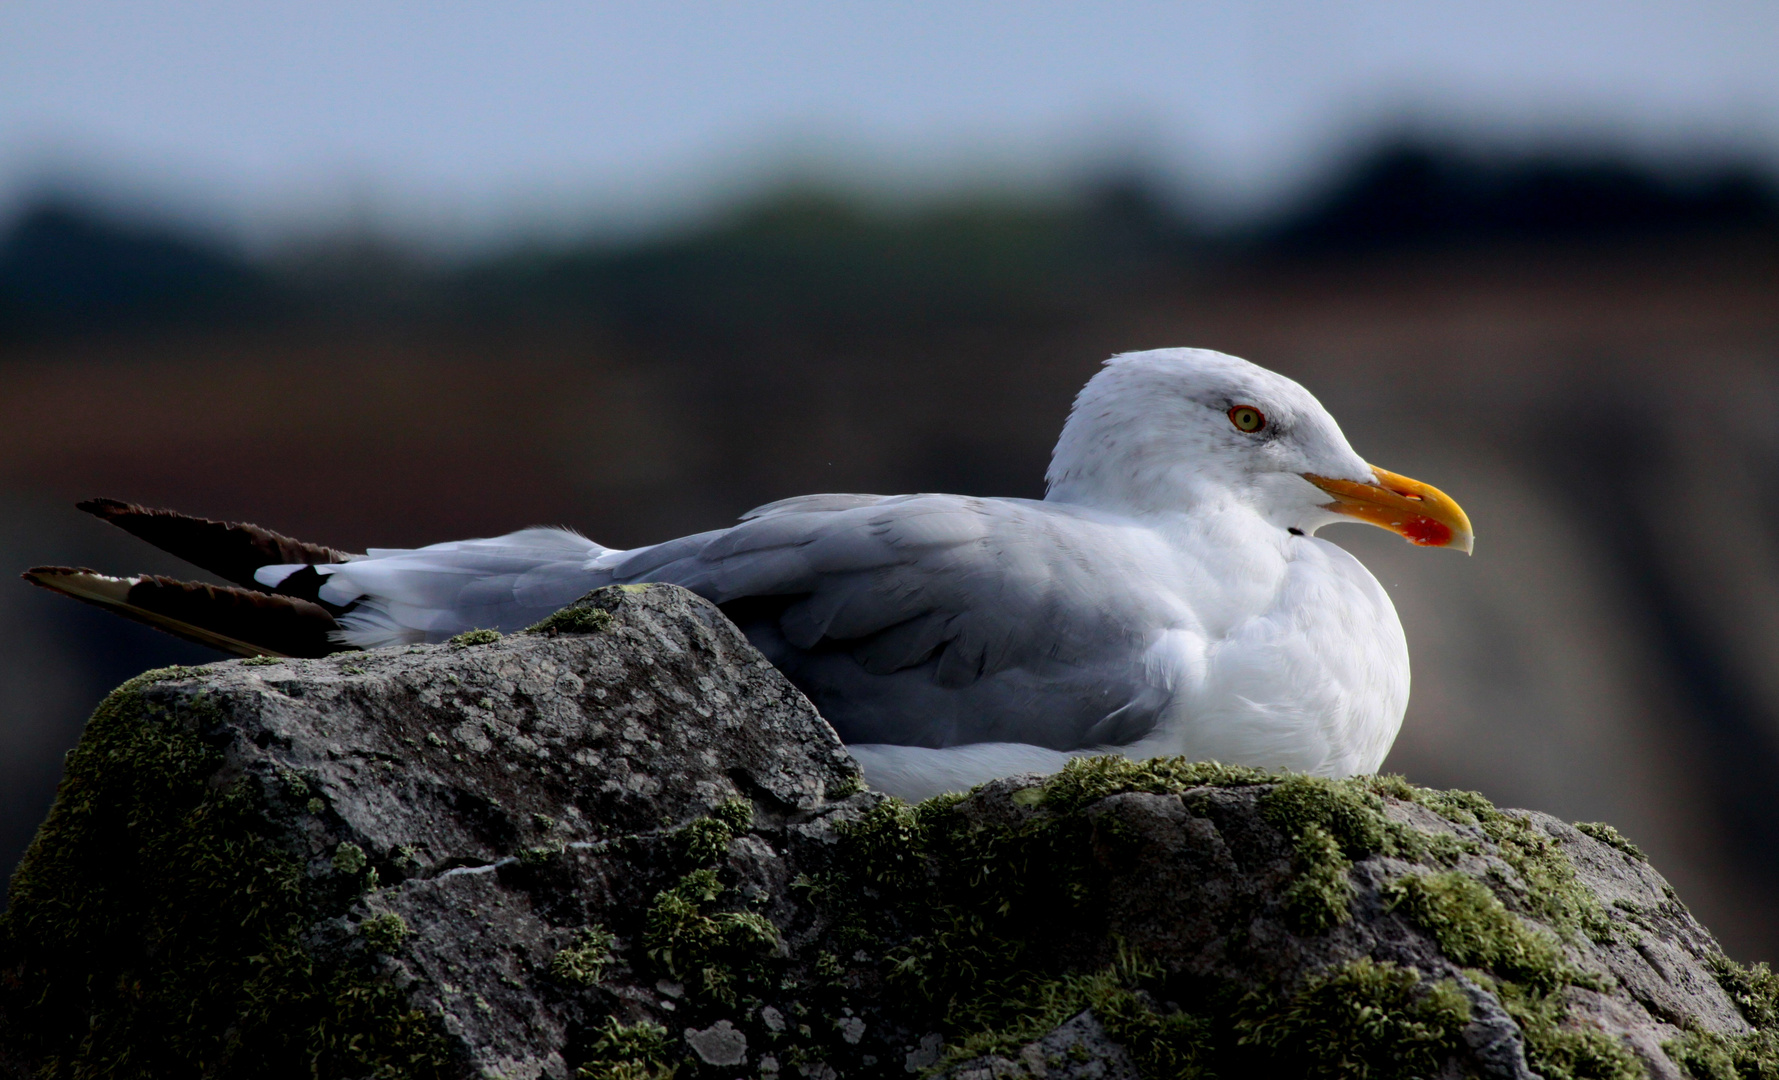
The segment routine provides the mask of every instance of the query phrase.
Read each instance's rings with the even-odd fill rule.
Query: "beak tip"
[[[1455,549],[1473,555],[1474,538],[1468,516],[1451,498],[1433,486],[1372,466],[1377,483],[1362,483],[1306,473],[1303,478],[1334,497],[1332,502],[1323,504],[1324,509],[1388,529],[1417,546]]]

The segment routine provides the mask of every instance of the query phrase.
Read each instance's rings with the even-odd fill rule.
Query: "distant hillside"
[[[836,192],[805,189],[781,190],[694,225],[630,243],[520,248],[446,271],[355,261],[352,254],[299,269],[250,261],[214,239],[167,226],[128,221],[58,198],[29,207],[0,234],[0,342],[139,328],[339,316],[450,318],[499,322],[532,318],[593,320],[620,337],[697,346],[779,334],[1019,318],[1090,304],[1108,291],[1163,287],[1211,259],[1425,250],[1516,241],[1589,242],[1698,231],[1779,232],[1779,186],[1753,167],[1721,163],[1680,176],[1622,159],[1505,158],[1397,142],[1360,159],[1303,203],[1259,226],[1217,235],[1186,217],[1151,185],[1130,178],[1091,185],[1070,199],[953,198],[891,210]]]
[[[1770,230],[1779,225],[1779,190],[1771,177],[1749,165],[1714,164],[1681,174],[1611,157],[1536,157],[1505,159],[1405,142],[1381,147],[1310,200],[1255,237],[1260,244],[1284,250],[1347,253],[1407,247],[1428,248],[1505,241],[1545,240],[1600,241],[1704,230]]]
[[[76,203],[51,198],[24,210],[0,238],[0,341],[177,323],[229,321],[266,315],[276,304],[281,285],[268,273],[209,239],[170,227],[126,221]]]

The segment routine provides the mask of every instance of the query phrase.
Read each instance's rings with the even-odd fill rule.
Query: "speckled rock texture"
[[[530,632],[302,661],[238,661],[151,673],[121,688],[96,712],[0,920],[0,1076],[653,1078],[949,1076],[955,1080],[1235,1076],[1768,1077],[1774,1069],[1779,980],[1728,961],[1635,848],[1615,833],[1378,777],[1332,782],[1177,761],[1084,760],[1055,777],[1014,779],[911,807],[868,791],[830,727],[713,606],[672,586],[605,588]]]

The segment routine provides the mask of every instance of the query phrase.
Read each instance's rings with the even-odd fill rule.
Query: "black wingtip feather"
[[[332,641],[330,634],[340,628],[330,613],[319,605],[297,598],[226,586],[218,586],[151,575],[119,579],[82,568],[44,566],[32,568],[21,576],[37,585],[203,645],[243,656],[266,655],[314,658],[350,648]]]
[[[319,587],[319,578],[312,574],[297,579],[292,586],[269,589],[254,580],[254,571],[266,565],[302,563],[323,564],[347,561],[352,555],[330,547],[300,541],[249,523],[217,521],[166,509],[150,508],[109,498],[95,498],[76,503],[77,508],[110,523],[167,552],[238,585],[259,592],[295,595],[313,602],[319,598],[308,594],[307,586]]]

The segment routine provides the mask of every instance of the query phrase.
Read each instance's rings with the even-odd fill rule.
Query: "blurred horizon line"
[[[0,223],[0,344],[82,332],[298,318],[321,308],[393,314],[572,312],[618,326],[671,322],[691,312],[729,327],[820,312],[877,310],[911,302],[932,312],[965,307],[1030,310],[1128,284],[1188,277],[1217,262],[1487,247],[1504,243],[1600,243],[1706,231],[1779,237],[1779,170],[1747,152],[1678,162],[1581,146],[1523,152],[1402,131],[1355,149],[1293,202],[1241,223],[1200,216],[1161,170],[1137,162],[1110,165],[1065,187],[992,185],[897,193],[817,178],[788,178],[647,231],[619,236],[564,226],[551,235],[520,230],[453,254],[367,217],[353,228],[292,239],[280,248],[255,250],[220,226],[104,205],[81,190],[44,191]]]
[[[674,194],[643,209],[627,196],[588,182],[545,198],[517,190],[501,206],[474,208],[475,198],[418,218],[397,209],[404,196],[369,181],[344,180],[301,210],[246,216],[222,211],[192,180],[149,179],[146,170],[83,158],[18,169],[0,194],[0,230],[44,204],[74,205],[95,217],[202,238],[252,261],[274,261],[288,252],[333,243],[374,242],[434,263],[468,262],[502,249],[559,244],[620,246],[699,229],[789,192],[817,192],[879,215],[918,213],[938,205],[988,202],[1056,209],[1108,184],[1140,184],[1151,198],[1208,235],[1248,237],[1268,231],[1330,196],[1386,156],[1413,151],[1478,174],[1494,171],[1615,169],[1675,187],[1733,172],[1779,184],[1779,157],[1754,137],[1655,147],[1621,134],[1547,131],[1508,137],[1476,131],[1455,135],[1438,125],[1400,116],[1360,125],[1264,199],[1220,206],[1193,172],[1137,140],[1102,139],[1097,149],[1010,156],[985,150],[935,166],[897,168],[889,152],[850,146],[851,153],[820,152],[796,139],[679,172],[707,174],[699,182],[673,183]]]

